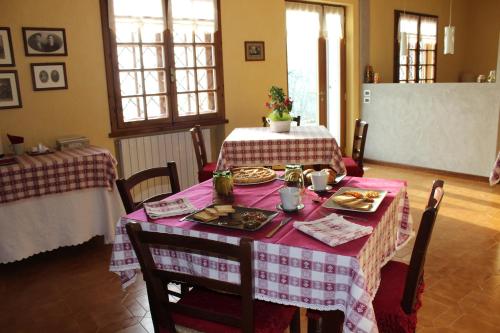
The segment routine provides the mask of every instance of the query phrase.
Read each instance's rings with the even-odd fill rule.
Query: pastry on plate
[[[262,167],[243,167],[239,168],[236,168],[232,170],[234,184],[247,184],[267,182],[276,178],[276,174],[274,170]]]

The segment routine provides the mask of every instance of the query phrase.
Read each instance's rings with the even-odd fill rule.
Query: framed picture
[[[51,90],[68,89],[66,71],[65,63],[32,63],[31,68],[33,88],[35,91],[46,90]]]
[[[264,42],[262,41],[246,41],[244,42],[245,50],[245,61],[264,61],[265,59],[265,49]]]
[[[65,29],[61,28],[40,28],[22,27],[24,43],[25,53],[26,56],[67,56],[67,47],[66,42]]]
[[[10,28],[6,27],[0,27],[0,66],[15,66],[15,61],[13,51],[11,34],[10,33]]]
[[[13,70],[0,70],[0,109],[18,108],[22,108],[21,94],[20,96],[19,83],[17,73],[17,71]]]

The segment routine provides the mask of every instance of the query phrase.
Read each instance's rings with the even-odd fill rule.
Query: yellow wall
[[[57,137],[70,134],[88,135],[92,144],[103,146],[114,151],[113,141],[107,137],[110,130],[99,6],[98,0],[22,0],[1,0],[0,21],[2,26],[9,26],[11,30],[23,104],[23,109],[0,110],[0,134],[4,139],[6,132],[26,136],[26,146],[32,146],[41,141],[48,145],[53,146]],[[221,125],[216,131],[218,139],[222,138],[234,128],[244,126],[261,126],[261,116],[268,114],[265,106],[268,90],[273,84],[287,88],[285,5],[284,0],[221,0],[221,14],[226,116],[229,121],[224,130]],[[342,0],[334,3],[346,5],[347,67],[347,81],[348,143],[352,137],[354,119],[359,115],[359,51],[358,4],[359,0]],[[68,57],[25,57],[21,33],[22,26],[62,27],[67,30]],[[55,62],[66,61],[69,90],[33,92],[31,83],[30,62]],[[265,42],[266,59],[262,62],[244,62],[244,44],[245,40],[261,40]],[[5,149],[7,144],[3,138]]]
[[[383,82],[393,82],[393,63],[394,13],[395,9],[434,15],[438,15],[438,37],[437,82],[458,82],[463,72],[468,72],[475,75],[482,73],[488,74],[488,70],[492,69],[496,66],[498,37],[500,21],[498,18],[500,14],[500,1],[496,0],[453,0],[452,23],[455,28],[455,55],[443,55],[443,40],[444,28],[449,22],[449,10],[450,0],[370,0],[370,61],[375,71],[381,73]]]
[[[4,151],[7,151],[6,132],[26,137],[26,147],[35,145],[39,142],[53,146],[57,137],[75,133],[89,137],[91,143],[113,150],[113,141],[107,137],[110,129],[100,21],[99,2],[95,0],[83,1],[59,0],[0,0],[0,26],[10,26],[16,64],[15,68],[0,68],[4,69],[14,69],[18,71],[23,108],[0,110],[0,132],[4,146]],[[25,57],[21,27],[65,27],[68,49],[68,57]],[[66,62],[68,90],[42,91],[32,91],[30,64],[38,62]]]

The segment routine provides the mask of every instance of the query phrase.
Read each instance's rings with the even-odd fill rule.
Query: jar
[[[303,173],[301,165],[293,164],[288,164],[290,165],[286,165],[285,170],[284,176],[285,186],[288,187],[298,187],[301,191],[300,190],[301,195],[301,197],[305,190],[304,179]]]
[[[213,171],[213,178],[214,200],[216,202],[231,202],[233,199],[233,180],[232,173],[228,170],[221,171]]]

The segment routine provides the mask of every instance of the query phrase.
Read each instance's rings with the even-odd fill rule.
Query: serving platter
[[[54,153],[54,151],[49,149],[50,150],[43,151],[45,152],[33,151],[27,151],[26,154],[28,154],[30,156],[34,156],[45,155]]]
[[[347,187],[342,187],[326,200],[322,205],[323,208],[342,210],[359,212],[364,213],[368,213],[375,212],[378,208],[388,192],[384,190],[365,189],[361,188]],[[358,209],[356,208],[343,206],[338,204],[331,199],[342,195],[346,192],[358,192],[364,195],[368,192],[378,192],[378,197],[373,199],[372,205],[371,205],[370,209]]]
[[[249,231],[254,231],[258,230],[264,226],[280,213],[278,211],[274,211],[242,206],[232,206],[236,212],[230,213],[226,216],[220,216],[214,220],[206,222],[195,217],[195,215],[207,208],[213,208],[218,204],[212,204],[184,217],[182,220],[189,221],[212,226]],[[262,217],[262,221],[258,221],[258,223],[249,223],[252,222],[257,222],[247,217],[252,214],[256,214]]]

